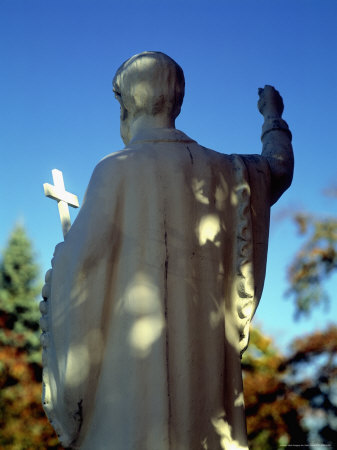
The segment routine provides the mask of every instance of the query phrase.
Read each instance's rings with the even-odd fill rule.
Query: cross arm
[[[44,189],[44,192],[47,197],[54,199],[58,201],[63,201],[75,208],[79,208],[79,204],[77,196],[68,192],[64,190],[61,190],[54,186],[48,183],[44,183],[43,185]]]

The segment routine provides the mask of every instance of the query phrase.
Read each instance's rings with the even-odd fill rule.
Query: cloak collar
[[[129,142],[128,147],[131,145],[136,145],[143,142],[187,142],[192,143],[190,142],[196,142],[181,131],[174,128],[154,128],[152,129],[142,130],[134,136],[134,138]]]

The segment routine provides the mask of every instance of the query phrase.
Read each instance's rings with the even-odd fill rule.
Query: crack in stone
[[[170,384],[169,361],[169,343],[168,332],[169,328],[168,323],[168,263],[169,259],[168,250],[167,234],[166,225],[166,218],[164,218],[164,235],[165,251],[164,274],[164,302],[165,312],[166,334],[166,352],[167,384],[168,406],[168,428],[169,448],[171,448],[171,407],[170,388]]]
[[[188,150],[192,165],[194,164],[194,160],[191,150],[190,150],[188,145],[186,145],[187,150]]]
[[[77,403],[78,407],[78,410],[76,412],[74,416],[75,416],[76,420],[78,420],[79,424],[78,428],[78,432],[80,432],[82,426],[83,420],[83,399],[82,399]]]

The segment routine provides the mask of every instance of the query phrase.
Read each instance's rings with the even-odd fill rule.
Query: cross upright
[[[75,208],[79,208],[79,204],[77,196],[66,191],[65,189],[62,172],[59,170],[53,168],[52,173],[54,185],[47,183],[43,184],[44,188],[44,192],[47,197],[57,200],[60,218],[61,220],[63,234],[64,238],[71,226],[70,216],[69,211],[68,205],[69,205]]]

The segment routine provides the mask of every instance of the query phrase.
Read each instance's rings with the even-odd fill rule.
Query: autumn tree
[[[294,216],[300,234],[305,240],[304,244],[295,257],[289,268],[288,275],[290,286],[288,294],[293,296],[295,302],[297,319],[301,316],[309,314],[313,307],[323,302],[328,302],[328,297],[324,287],[324,283],[330,276],[336,272],[337,266],[337,218],[333,217],[322,218],[309,214],[299,213]]]
[[[251,449],[272,449],[290,445],[308,445],[312,443],[334,446],[337,441],[337,326],[331,325],[324,330],[315,332],[291,343],[290,355],[285,356],[275,347],[272,341],[256,329],[252,329],[250,345],[243,359],[244,385],[248,434]],[[328,302],[328,296],[325,289],[325,282],[337,272],[337,219],[333,217],[317,217],[311,214],[297,213],[294,219],[304,243],[289,266],[288,275],[290,288],[287,293],[295,300],[295,321],[307,316],[317,305]],[[337,189],[333,193],[336,198]]]
[[[303,409],[307,406],[308,402],[292,390],[291,386],[286,377],[287,369],[284,356],[274,345],[272,339],[264,335],[256,328],[252,328],[249,347],[243,357],[242,363],[244,383],[244,390],[249,448],[253,450],[273,450],[281,445],[294,444],[303,444],[307,442],[307,431],[303,424]]]
[[[337,442],[337,357],[337,334],[335,326],[329,325],[325,331],[317,332],[303,339],[297,339],[293,344],[294,355],[286,363],[292,368],[293,374],[298,378],[310,361],[310,371],[311,375],[294,387],[297,393],[308,400],[310,404],[311,428],[317,442],[333,445]],[[296,307],[295,319],[307,316],[317,305],[322,304],[328,305],[333,299],[327,294],[326,282],[337,274],[337,216],[324,217],[305,213],[296,213],[294,219],[304,243],[295,256],[288,270],[288,276],[290,287],[288,293],[294,298]],[[325,191],[325,195],[337,199],[337,188],[333,187]]]
[[[334,446],[337,440],[337,327],[332,325],[324,331],[315,332],[295,341],[291,344],[291,352],[287,357],[274,346],[272,339],[267,337],[255,328],[252,329],[250,346],[243,357],[242,364],[244,376],[244,388],[249,446],[250,450],[256,450],[260,449],[269,450],[289,445],[307,445],[311,442]]]
[[[311,430],[311,441],[331,446],[332,448],[337,442],[337,326],[330,325],[325,331],[317,331],[307,336],[295,340],[292,345],[292,353],[278,369],[282,371],[287,370],[292,392],[308,403],[305,410],[305,420],[307,428]]]

